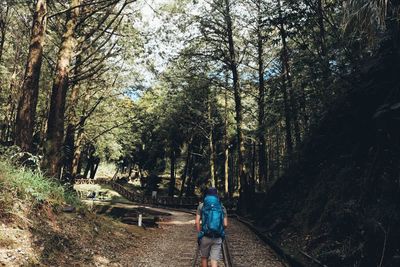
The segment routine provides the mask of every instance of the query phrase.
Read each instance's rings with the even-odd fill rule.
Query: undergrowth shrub
[[[79,200],[73,191],[66,190],[59,182],[43,176],[40,172],[32,170],[28,168],[15,166],[5,159],[0,157],[0,217],[11,213],[15,203],[21,201],[29,204],[33,207],[44,204],[49,205],[55,208],[65,204],[70,204],[78,207],[80,204]]]

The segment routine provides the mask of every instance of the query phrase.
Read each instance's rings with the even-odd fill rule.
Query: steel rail
[[[223,258],[225,266],[226,267],[233,267],[233,263],[231,254],[230,253],[229,247],[228,243],[227,238],[226,236],[222,244],[222,248]]]

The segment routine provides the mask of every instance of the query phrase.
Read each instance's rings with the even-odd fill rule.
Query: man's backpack
[[[207,195],[204,200],[202,211],[202,231],[206,237],[224,237],[225,235],[223,223],[224,218],[224,214],[222,206],[217,196],[211,195]]]

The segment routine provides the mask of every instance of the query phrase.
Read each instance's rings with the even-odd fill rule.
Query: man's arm
[[[224,214],[224,218],[223,223],[224,228],[227,228],[228,226],[228,217],[226,209],[224,206],[222,206]]]
[[[201,230],[201,212],[203,205],[204,204],[200,203],[197,208],[196,212],[196,216],[195,223],[197,232],[200,232]]]

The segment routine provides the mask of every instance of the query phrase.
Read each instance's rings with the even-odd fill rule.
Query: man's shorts
[[[201,240],[200,247],[200,249],[201,257],[205,258],[205,257],[210,259],[211,260],[216,260],[216,261],[220,260],[221,256],[222,244],[222,238],[212,238],[204,236]]]

